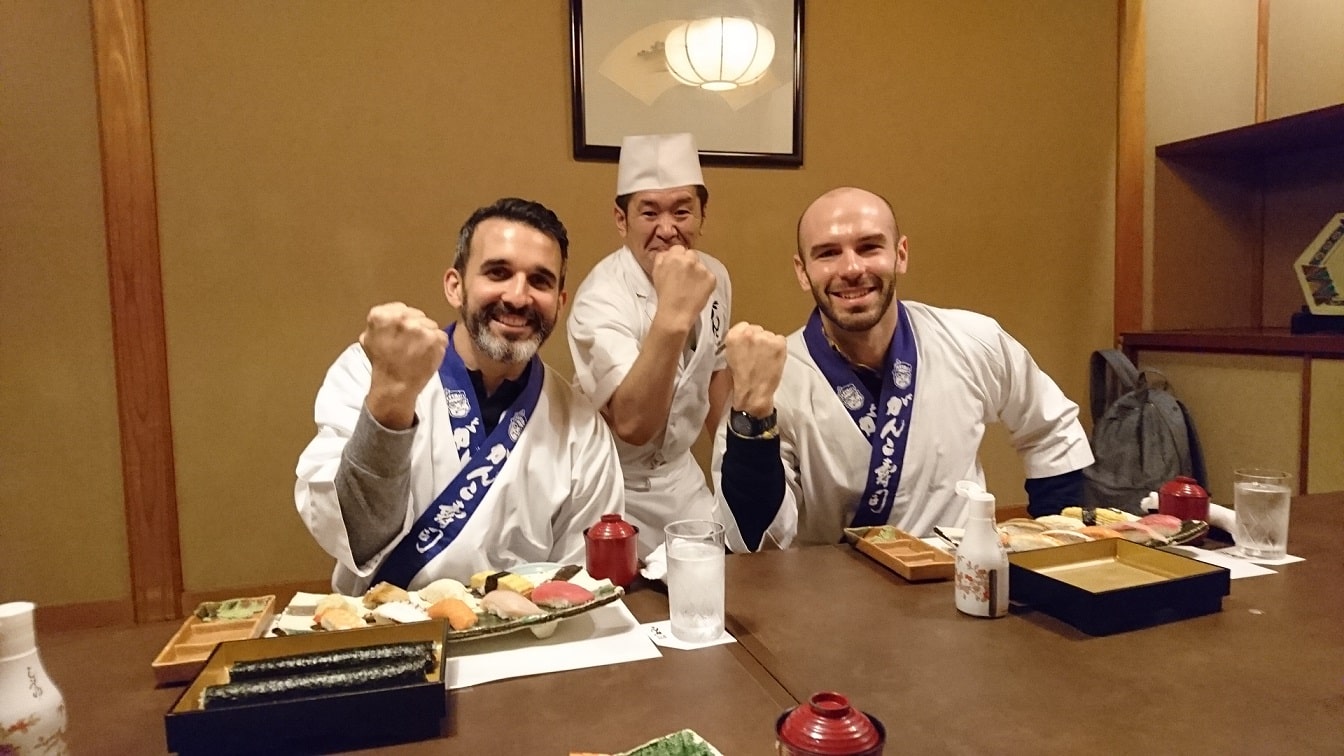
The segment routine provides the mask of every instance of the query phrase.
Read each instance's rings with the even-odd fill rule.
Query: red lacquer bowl
[[[846,697],[838,693],[826,691],[813,695],[808,702],[783,713],[777,721],[777,752],[783,756],[877,756],[882,753],[885,740],[885,728],[879,720],[852,707]]]
[[[599,522],[584,531],[586,550],[586,568],[589,575],[596,579],[610,579],[616,586],[627,587],[634,580],[638,566],[637,547],[638,528],[623,520],[619,514],[604,514]]]

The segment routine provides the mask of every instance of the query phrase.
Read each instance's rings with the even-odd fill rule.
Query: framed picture
[[[693,133],[704,165],[798,166],[802,164],[802,58],[803,0],[695,0],[689,3],[660,0],[571,0],[573,128],[574,157],[581,160],[618,160],[622,138],[628,135],[681,132]]]

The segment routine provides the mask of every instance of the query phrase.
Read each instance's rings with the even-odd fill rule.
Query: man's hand
[[[787,354],[785,337],[746,322],[739,322],[730,329],[726,337],[725,351],[728,367],[732,374],[732,408],[759,418],[767,416],[774,409],[773,398],[781,380]]]
[[[368,314],[366,328],[358,339],[372,365],[372,378],[366,405],[373,418],[387,428],[397,430],[409,428],[414,420],[415,399],[438,369],[443,359],[448,343],[447,334],[421,311],[398,302],[375,306]]]
[[[715,289],[716,280],[712,272],[704,264],[695,250],[689,250],[680,245],[674,245],[666,251],[656,254],[652,272],[652,280],[658,299],[657,318],[662,319],[670,328],[687,333],[699,319],[701,313]]]

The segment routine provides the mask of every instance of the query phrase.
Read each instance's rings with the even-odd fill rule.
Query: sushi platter
[[[1154,547],[1195,543],[1209,532],[1209,524],[1201,520],[1182,520],[1166,515],[1149,515],[1141,517],[1114,509],[1097,509],[1092,511],[1092,524],[1088,524],[1080,507],[1070,507],[1060,514],[1034,518],[1014,518],[998,523],[997,528],[1005,547],[1011,552],[1024,552],[1070,544],[1115,538]],[[962,535],[962,528],[934,527],[934,533],[955,550]]]
[[[451,642],[497,636],[527,629],[540,639],[553,634],[559,621],[583,614],[616,601],[624,595],[623,589],[606,580],[594,580],[581,567],[547,563],[514,566],[508,570],[480,572],[472,578],[470,586],[452,579],[439,579],[411,592],[385,583],[374,585],[362,596],[298,593],[276,618],[271,635],[291,635],[444,619],[450,623],[447,638]]]

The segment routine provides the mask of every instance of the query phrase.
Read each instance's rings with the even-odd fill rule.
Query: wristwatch
[[[777,410],[772,410],[767,417],[759,418],[744,411],[733,409],[730,413],[729,428],[734,434],[742,438],[753,439],[772,439],[778,435],[777,420]]]

